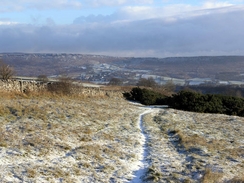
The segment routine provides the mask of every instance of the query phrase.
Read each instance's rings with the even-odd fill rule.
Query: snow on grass
[[[149,181],[162,182],[222,182],[230,180],[236,180],[243,181],[244,163],[243,159],[244,155],[244,145],[243,141],[244,137],[242,132],[244,129],[244,119],[240,117],[215,114],[201,114],[197,113],[180,111],[171,109],[162,109],[156,114],[151,113],[145,116],[144,121],[145,131],[148,135],[148,141],[150,165],[147,172],[145,182]]]
[[[243,118],[223,115],[194,113],[154,107],[144,107],[138,104],[130,103],[121,98],[111,97],[78,98],[66,97],[41,97],[37,98],[33,97],[26,98],[22,97],[6,98],[0,96],[0,182],[103,182],[129,182],[133,183],[150,182],[221,182],[229,180],[237,181],[244,180],[242,173],[244,172],[244,138],[243,134],[244,122]]]
[[[133,177],[133,172],[137,167],[136,165],[140,158],[138,155],[141,150],[141,132],[139,128],[137,119],[139,115],[144,109],[140,109],[120,98],[101,98],[80,100],[78,99],[61,98],[51,99],[44,98],[38,99],[21,99],[12,100],[4,100],[2,107],[7,111],[0,119],[1,126],[0,131],[1,135],[0,140],[0,182],[29,182],[33,181],[42,182],[129,182]],[[129,166],[134,164],[136,166]]]

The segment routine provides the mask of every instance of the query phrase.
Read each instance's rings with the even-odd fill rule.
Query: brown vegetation
[[[144,117],[145,125],[145,130],[148,135],[149,140],[147,144],[150,148],[149,155],[151,162],[158,170],[162,170],[163,176],[159,176],[160,181],[187,182],[225,183],[234,182],[243,182],[244,163],[243,158],[244,155],[243,142],[244,137],[242,133],[244,125],[243,117],[230,116],[218,114],[205,114],[181,111],[170,109],[158,109],[159,113],[149,114]],[[170,172],[170,174],[163,174],[166,172]],[[161,163],[166,161],[167,164]]]
[[[7,80],[11,78],[14,74],[14,69],[5,63],[1,60],[0,61],[0,78],[4,80]]]
[[[99,181],[108,182],[113,179],[120,182],[126,179],[130,179],[132,171],[127,168],[127,162],[133,162],[137,161],[136,150],[127,147],[134,147],[139,142],[137,137],[141,133],[135,128],[137,121],[137,117],[140,111],[125,101],[121,96],[111,95],[110,97],[104,96],[93,96],[93,97],[81,95],[58,95],[52,92],[45,92],[41,93],[30,92],[28,95],[24,93],[17,93],[1,92],[0,99],[0,144],[2,156],[0,163],[0,182],[6,182],[10,181],[15,182],[31,182],[35,181],[42,182],[56,182],[61,179],[65,182],[95,182]]]

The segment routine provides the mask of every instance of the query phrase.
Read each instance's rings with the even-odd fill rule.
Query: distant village
[[[199,85],[244,85],[244,81],[223,81],[215,79],[209,78],[200,78],[182,79],[158,75],[154,75],[151,71],[147,70],[132,70],[125,68],[123,68],[108,64],[97,64],[89,67],[82,67],[82,71],[80,75],[74,75],[73,78],[83,81],[87,81],[92,82],[98,84],[108,84],[112,78],[116,78],[121,80],[124,85],[131,84],[135,84],[142,78],[148,79],[149,78],[153,78],[155,82],[159,84],[159,85],[163,85],[170,82],[178,86]]]
[[[115,78],[121,81],[120,84],[127,85],[136,85],[140,79],[144,78],[146,79],[153,78],[156,83],[163,85],[169,82],[179,86],[208,85],[244,85],[244,72],[243,63],[244,57],[231,56],[227,57],[180,57],[158,58],[144,58],[122,57],[115,57],[99,55],[73,54],[67,54],[63,53],[59,54],[44,54],[38,53],[34,54],[22,53],[0,53],[0,58],[15,68],[16,73],[20,76],[29,77],[36,77],[43,74],[50,78],[54,79],[65,73],[70,77],[78,81],[85,82],[89,82],[97,84],[109,84],[111,80]]]

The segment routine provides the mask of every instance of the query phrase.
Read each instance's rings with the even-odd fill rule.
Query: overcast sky
[[[55,53],[72,53],[99,54],[117,56],[133,56],[138,57],[142,56],[153,57],[183,56],[218,55],[244,55],[244,0],[179,0],[1,0],[0,13],[0,52]]]

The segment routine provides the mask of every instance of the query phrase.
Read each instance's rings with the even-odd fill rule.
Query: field
[[[124,182],[227,182],[244,181],[244,134],[244,118],[233,116],[191,113],[164,108],[150,108],[126,101],[121,96],[75,97],[47,95],[30,95],[1,93],[0,102],[0,182]]]

